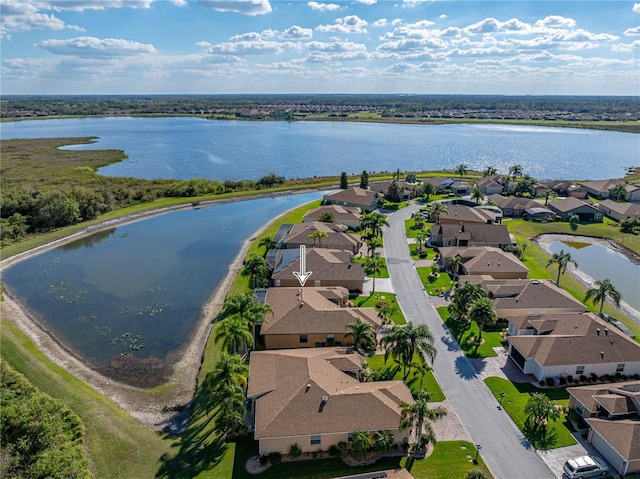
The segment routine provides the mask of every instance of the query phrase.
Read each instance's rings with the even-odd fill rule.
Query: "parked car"
[[[593,456],[583,456],[571,459],[565,462],[563,469],[566,476],[572,479],[584,478],[602,476],[608,475],[609,471],[609,467],[603,459]]]

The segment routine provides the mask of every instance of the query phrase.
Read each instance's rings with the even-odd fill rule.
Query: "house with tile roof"
[[[604,384],[598,384],[566,388],[569,395],[569,407],[574,410],[585,419],[589,427],[587,439],[613,466],[621,476],[629,474],[640,473],[640,419],[640,381],[635,380]]]
[[[604,179],[606,180],[585,181],[580,183],[583,189],[585,189],[589,196],[596,198],[601,199],[609,198],[610,190],[614,188],[617,184],[621,183],[621,180],[615,179]]]
[[[423,185],[416,183],[410,183],[404,180],[400,180],[395,182],[397,186],[402,192],[403,200],[407,200],[419,196]],[[369,186],[370,190],[378,193],[383,196],[386,194],[394,180],[382,181],[370,182]]]
[[[361,246],[361,240],[359,235],[347,233],[347,226],[330,223],[316,222],[303,223],[295,224],[291,227],[283,241],[285,249],[299,248],[302,244],[308,248],[316,248],[341,249],[350,251],[353,254],[357,254]],[[313,236],[316,231],[326,233],[326,236],[315,238]]]
[[[333,193],[324,194],[323,203],[325,205],[333,204],[350,207],[358,207],[368,212],[375,210],[378,202],[379,194],[373,191],[354,186],[347,189],[341,189]]]
[[[346,348],[312,348],[269,351],[255,351],[251,353],[247,396],[252,405],[254,438],[259,442],[259,455],[267,455],[272,452],[287,453],[294,443],[304,452],[325,451],[341,441],[348,442],[354,431],[367,431],[372,434],[381,430],[389,430],[398,444],[407,440],[407,431],[400,431],[401,403],[413,404],[414,400],[406,384],[399,380],[371,382],[360,382],[357,377],[362,368],[364,357]]]
[[[266,349],[308,348],[351,344],[350,340],[345,340],[344,335],[348,330],[347,326],[356,322],[358,318],[371,325],[374,332],[382,323],[375,308],[359,308],[347,306],[348,289],[340,287],[319,287],[303,288],[294,287],[268,288],[265,295],[259,295],[274,311],[261,326],[260,331]]]
[[[317,208],[309,210],[303,217],[303,222],[313,222],[320,221],[320,218],[325,214],[332,214],[334,219],[333,223],[347,226],[348,228],[355,229],[359,227],[362,216],[359,207],[350,207],[333,204],[335,205],[327,205]]]
[[[498,175],[492,176],[479,178],[476,183],[481,192],[487,196],[494,194],[499,194],[503,192],[504,188],[502,181],[502,177]]]
[[[466,224],[493,224],[497,223],[496,214],[490,210],[453,204],[446,204],[447,212],[440,212],[437,216],[437,220],[438,224],[454,224],[458,225],[461,221]]]
[[[502,211],[505,217],[521,217],[527,208],[539,207],[540,203],[528,198],[511,196],[509,197],[505,197],[500,194],[494,194],[487,197],[488,200],[496,204]]]
[[[489,276],[495,279],[518,279],[527,278],[529,270],[513,253],[503,251],[502,249],[488,246],[482,246],[478,247],[443,247],[439,248],[440,256],[438,263],[442,269],[448,268],[450,259],[457,256],[461,257],[462,263],[459,274],[473,276]]]
[[[548,208],[560,216],[562,221],[568,221],[572,216],[577,215],[582,222],[603,222],[603,213],[591,204],[577,198],[571,196],[566,198],[548,203]]]
[[[617,221],[621,221],[632,218],[640,218],[640,204],[636,203],[620,203],[610,199],[607,199],[600,202],[596,207],[607,216]]]
[[[484,246],[503,247],[513,243],[506,226],[502,225],[484,224],[464,224],[436,224],[431,227],[430,240],[433,245],[442,246]]]
[[[535,332],[540,334],[508,336],[509,356],[525,374],[531,374],[538,380],[544,380],[548,378],[573,376],[574,378],[594,374],[598,376],[609,375],[615,377],[616,373],[627,374],[640,374],[640,345],[616,328],[609,328],[608,324],[593,313],[584,313],[556,319],[553,315],[545,315],[539,318],[531,318],[530,323]]]
[[[362,265],[354,262],[352,252],[345,250],[318,248],[311,248],[306,251],[306,271],[312,273],[303,287],[338,286],[345,287],[349,292],[362,293],[364,284],[365,274]],[[300,249],[289,249],[271,250],[266,257],[270,261],[272,272],[271,278],[273,287],[301,287],[300,282],[293,272],[300,272]]]

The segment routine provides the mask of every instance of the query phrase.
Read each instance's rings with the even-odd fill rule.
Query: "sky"
[[[548,95],[640,95],[640,3],[614,0],[533,1],[343,0],[317,1],[290,0],[0,0],[0,95],[21,94],[208,94],[249,93],[362,93]]]

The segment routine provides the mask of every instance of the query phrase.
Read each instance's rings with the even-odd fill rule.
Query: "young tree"
[[[363,170],[360,177],[360,188],[364,189],[368,189],[369,183],[369,179],[368,174],[366,170]]]
[[[393,180],[390,184],[385,195],[385,200],[386,200],[392,203],[398,203],[402,202],[403,197],[404,193],[404,188],[399,186],[398,185],[396,180]]]
[[[369,323],[364,322],[359,316],[354,323],[348,324],[346,327],[347,331],[344,335],[344,340],[352,340],[354,348],[357,350],[361,349],[363,343],[368,346],[375,344],[375,332],[373,326]]]
[[[463,263],[462,257],[458,255],[455,256],[448,259],[448,264],[454,276],[454,278],[458,277],[458,274]]]
[[[245,263],[241,271],[241,275],[249,277],[249,287],[252,289],[263,288],[268,286],[269,278],[270,266],[265,258],[253,254]]]
[[[341,171],[340,182],[340,189],[348,189],[348,178],[347,173],[343,171],[342,173]]]
[[[371,294],[375,293],[375,283],[376,275],[381,271],[383,264],[382,259],[379,254],[375,254],[366,258],[364,265],[364,270],[367,275],[372,275],[373,281],[372,290]]]
[[[391,451],[395,445],[395,440],[392,433],[388,430],[383,430],[375,433],[374,438],[375,450],[379,453],[387,453]]]
[[[543,193],[542,195],[545,199],[545,201],[544,206],[547,207],[550,198],[557,198],[557,193],[553,190],[549,188],[546,188]]]
[[[425,210],[428,216],[431,221],[437,221],[439,216],[441,213],[448,214],[448,210],[445,204],[441,202],[435,201]]]
[[[553,264],[557,264],[558,270],[557,278],[556,283],[559,287],[560,276],[566,272],[567,268],[570,263],[574,265],[574,267],[578,267],[577,262],[571,257],[570,253],[566,252],[562,249],[559,253],[555,253],[552,255],[547,263],[546,268]]]
[[[494,325],[498,319],[497,314],[492,302],[486,298],[481,298],[473,301],[470,306],[468,312],[468,318],[477,324],[479,333],[475,349],[477,350],[482,341],[482,332],[487,325]]]
[[[312,234],[308,235],[308,237],[313,239],[314,243],[314,248],[315,246],[315,240],[318,239],[318,244],[321,249],[322,246],[321,242],[323,237],[328,237],[328,233],[324,231],[317,230],[312,233]]]
[[[546,435],[547,426],[548,422],[558,419],[560,416],[560,412],[553,401],[548,398],[544,393],[532,393],[525,406],[525,414],[532,419],[535,428],[542,427],[543,435]]]
[[[435,186],[431,183],[427,181],[424,181],[422,186],[421,193],[428,201],[430,197],[430,196],[434,194],[435,194]]]
[[[609,297],[618,308],[623,297],[615,288],[608,278],[601,281],[597,279],[594,284],[595,287],[587,290],[584,299],[585,302],[591,300],[595,303],[600,303],[599,314],[601,317],[605,300]]]
[[[580,219],[578,215],[576,213],[569,218],[569,222],[570,228],[572,231],[576,231],[578,228]]]
[[[425,246],[429,237],[429,234],[425,231],[420,231],[416,236],[417,249],[418,253],[422,253],[424,249],[425,250],[426,250]]]
[[[362,459],[365,457],[371,446],[371,437],[368,431],[354,431],[352,437],[352,456],[357,459]]]
[[[419,390],[414,399],[414,404],[400,403],[401,411],[400,429],[402,430],[415,427],[418,447],[422,448],[426,444],[423,444],[423,440],[425,425],[429,433],[428,442],[435,442],[436,438],[431,427],[430,421],[436,420],[441,418],[447,414],[447,409],[442,406],[438,406],[437,408],[431,409],[428,402],[432,395],[423,389]]]

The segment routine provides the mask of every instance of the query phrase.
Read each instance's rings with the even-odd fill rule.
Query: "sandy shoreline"
[[[49,359],[83,381],[114,402],[134,418],[154,429],[165,429],[180,433],[173,422],[190,402],[194,395],[203,355],[214,320],[221,310],[227,293],[241,268],[245,256],[254,239],[260,235],[275,218],[257,231],[243,243],[241,250],[230,265],[226,277],[216,288],[202,307],[201,317],[196,325],[190,341],[175,364],[170,378],[163,388],[169,385],[166,393],[151,395],[144,390],[115,381],[100,374],[85,364],[30,315],[28,311],[15,299],[9,293],[5,293],[5,299],[0,305],[2,317],[12,319]],[[186,204],[136,214],[112,220],[86,228],[74,234],[0,261],[0,273],[5,269],[19,262],[54,248],[102,230],[134,222],[143,219],[184,209],[191,209],[191,205]],[[316,190],[275,193],[247,197],[201,202],[201,207],[213,205],[261,198],[303,193]]]
[[[542,234],[535,237],[533,240],[544,252],[551,256],[553,253],[550,249],[550,244],[555,241],[573,241],[599,245],[607,247],[616,251],[624,255],[631,261],[640,265],[640,257],[633,252],[621,246],[614,241],[609,239],[559,234]],[[567,266],[567,271],[585,286],[590,288],[594,286],[595,279],[570,264]],[[640,325],[640,312],[622,300],[619,309],[634,322]]]

